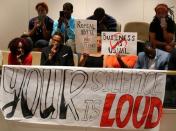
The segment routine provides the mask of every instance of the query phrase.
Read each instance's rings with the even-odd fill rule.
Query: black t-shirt
[[[151,23],[150,26],[149,31],[155,33],[156,35],[156,39],[159,41],[164,42],[164,39],[162,27],[160,25],[160,21],[156,16]],[[175,24],[173,20],[169,17],[168,16],[166,20],[167,24],[167,32],[172,33],[176,32],[175,31]]]
[[[104,18],[103,16],[101,23],[100,21],[97,21],[97,33],[101,33],[103,31],[112,31],[116,32],[117,30],[117,23],[115,19],[113,17],[106,14],[105,14]],[[88,19],[93,20],[97,20],[97,18],[93,15],[87,18]]]
[[[34,43],[38,40],[42,39],[47,40],[45,39],[44,38],[42,31],[42,27],[38,27],[38,28],[34,35],[32,36],[31,37]],[[47,16],[46,17],[44,22],[45,24],[48,32],[49,30],[50,34],[51,36],[53,25],[53,20]],[[34,28],[35,20],[39,18],[37,17],[33,17],[35,18],[30,19],[29,24],[29,30],[32,30]],[[49,41],[48,39],[47,41]]]
[[[88,56],[88,57],[85,63],[84,67],[103,67],[103,55],[99,56],[101,57]]]
[[[58,46],[58,50],[51,60],[48,59],[49,54],[51,51],[52,46],[49,46],[42,49],[41,60],[41,65],[45,65],[60,66],[74,66],[73,53],[71,49],[71,47],[61,44]]]

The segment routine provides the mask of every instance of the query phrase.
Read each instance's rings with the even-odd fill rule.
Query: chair
[[[41,53],[42,52],[33,51],[31,52],[32,56],[32,65],[40,65]],[[2,61],[3,65],[7,65],[8,63],[8,55],[10,51],[8,50],[2,50],[2,59],[3,57]]]
[[[129,22],[125,24],[124,28],[124,32],[137,32],[137,40],[138,38],[137,47],[137,54],[142,51],[143,51],[143,47],[146,40],[147,42],[149,39],[149,25],[150,27],[149,23],[143,22]]]
[[[145,41],[149,40],[149,23],[143,22],[129,22],[125,24],[124,28],[124,32],[137,32],[138,38],[138,40]]]
[[[117,24],[117,32],[121,32],[121,25],[118,21]]]
[[[37,51],[33,51],[31,52],[32,56],[32,65],[40,65],[41,56],[41,52]]]
[[[6,50],[2,50],[1,53],[2,51],[2,63],[3,65],[7,65],[8,63],[8,55],[10,51]]]

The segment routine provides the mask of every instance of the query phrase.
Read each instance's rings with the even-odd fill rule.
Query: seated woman
[[[28,40],[24,38],[13,38],[15,39],[11,40],[8,46],[8,47],[10,50],[10,52],[8,56],[8,64],[11,65],[32,65],[32,56],[30,52],[31,52],[32,48],[31,44],[30,44],[29,40]]]
[[[107,55],[109,56],[103,55],[101,53],[101,37],[98,33],[97,40],[97,53],[95,54],[85,54],[81,55],[80,59],[79,66],[90,67],[98,67],[115,68],[133,68],[136,63],[137,59],[137,56],[133,55],[125,56],[120,56],[119,54],[117,55]]]
[[[163,4],[158,4],[155,8],[155,13],[156,13],[153,20],[150,25],[149,32],[149,39],[151,43],[153,48],[157,48],[164,51],[171,52],[175,45],[174,41],[173,43],[175,30],[175,25],[173,17],[173,12],[167,5],[162,3]]]
[[[97,53],[93,54],[82,54],[80,58],[80,60],[78,66],[91,67],[104,67],[103,64],[104,66],[103,62],[104,64],[103,59],[104,61],[104,55],[101,54],[101,37],[99,34],[97,37]]]

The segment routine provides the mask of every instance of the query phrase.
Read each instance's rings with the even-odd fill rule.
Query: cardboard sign
[[[75,35],[76,51],[78,53],[89,53],[87,54],[96,53],[97,51],[97,45],[96,41],[97,35],[97,24],[96,20],[76,20],[75,25]]]
[[[137,33],[131,32],[132,33],[128,32],[102,32],[101,36],[102,38],[102,48],[101,50],[102,54],[114,54],[118,53],[124,55],[133,54],[133,55],[137,54]]]

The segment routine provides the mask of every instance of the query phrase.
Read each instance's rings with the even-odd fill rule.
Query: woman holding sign
[[[104,58],[104,55],[101,54],[101,38],[100,34],[98,34],[97,39],[97,53],[95,54],[83,54],[81,55],[80,60],[78,66],[91,67],[104,67],[104,60],[103,62]]]
[[[112,55],[102,55],[101,52],[101,47],[102,43],[101,42],[101,38],[100,34],[98,34],[97,39],[97,53],[95,54],[85,54],[81,55],[79,63],[79,66],[90,67],[98,67],[115,68],[133,68],[135,65],[137,60],[137,56],[136,55],[122,56],[120,54]]]

